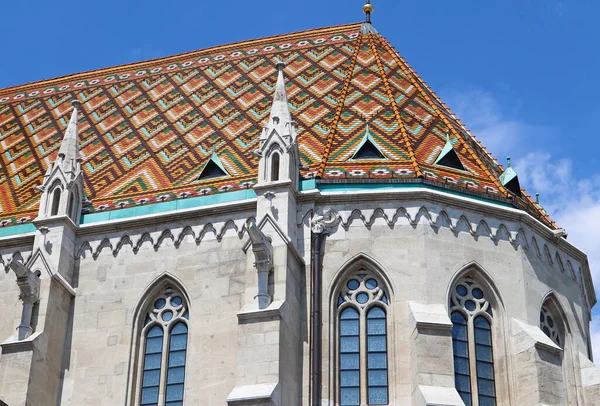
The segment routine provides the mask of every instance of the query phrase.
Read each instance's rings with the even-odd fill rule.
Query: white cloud
[[[556,129],[534,126],[512,118],[507,118],[492,94],[477,90],[472,90],[467,92],[457,93],[450,92],[449,105],[479,140],[494,154],[507,154],[512,153],[519,158],[513,161],[522,186],[531,194],[540,193],[540,202],[559,226],[565,228],[569,235],[568,240],[582,250],[587,253],[595,285],[600,287],[600,220],[600,173],[583,176],[578,176],[571,159],[552,155],[538,149],[540,144],[532,141],[536,136],[555,132]],[[600,361],[600,311],[596,309],[591,328],[595,360]]]

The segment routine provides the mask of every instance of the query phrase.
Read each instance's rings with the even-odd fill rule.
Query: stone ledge
[[[513,318],[513,324],[517,333],[514,335],[516,351],[518,353],[525,351],[532,347],[559,355],[563,350],[552,341],[539,327],[528,324],[520,320]]]
[[[13,336],[12,336],[0,344],[0,348],[2,349],[1,353],[12,353],[19,352],[32,351],[34,347],[38,347],[41,343],[41,339],[43,338],[43,332],[35,332],[30,336],[23,340],[18,340]]]
[[[265,403],[276,402],[276,398],[278,389],[278,383],[267,383],[265,384],[260,384],[237,386],[233,389],[227,398],[227,402],[230,406],[239,405],[243,405],[259,403]]]
[[[465,406],[456,389],[446,387],[434,386],[418,385],[413,396],[414,405],[425,406]]]
[[[412,301],[408,301],[409,313],[410,331],[428,329],[446,330],[449,331],[452,329],[452,323],[444,306],[440,304],[425,304]]]
[[[241,311],[237,313],[238,320],[239,322],[246,321],[260,321],[264,319],[278,319],[283,317],[284,306],[286,302],[285,300],[272,302],[266,309],[258,309],[253,306],[245,306]]]

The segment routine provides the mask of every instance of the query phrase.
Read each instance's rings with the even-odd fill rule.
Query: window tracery
[[[556,344],[560,347],[562,346],[560,330],[553,314],[546,303],[542,307],[540,313],[540,327],[543,332]]]
[[[453,288],[450,295],[450,306],[451,320],[453,325],[452,332],[456,389],[466,405],[481,406],[496,405],[495,381],[492,336],[493,311],[491,304],[486,297],[485,290],[473,277],[468,276],[461,279]]]
[[[185,369],[187,350],[188,322],[189,316],[187,306],[181,293],[171,288],[167,289],[157,296],[145,318],[143,331],[143,350],[141,366],[140,406],[183,406],[185,375]]]
[[[352,406],[365,404],[372,405],[387,405],[389,401],[387,327],[387,313],[388,299],[377,278],[364,271],[360,271],[346,280],[337,301],[339,318],[338,335],[339,350],[338,359],[339,387],[339,405],[344,406]]]

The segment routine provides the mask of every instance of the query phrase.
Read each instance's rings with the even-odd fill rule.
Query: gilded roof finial
[[[373,5],[371,5],[371,0],[366,0],[366,4],[363,6],[363,10],[366,15],[366,21],[367,23],[371,23],[371,14],[373,13],[374,9]]]

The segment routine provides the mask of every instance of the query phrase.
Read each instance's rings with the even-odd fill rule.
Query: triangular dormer
[[[224,167],[217,154],[213,152],[210,159],[205,165],[197,179],[199,181],[218,178],[222,177],[226,177],[231,176]]]
[[[56,160],[50,164],[45,174],[43,184],[35,188],[42,192],[38,215],[38,219],[43,219],[55,216],[68,216],[78,226],[80,219],[82,201],[84,194],[83,172],[81,168],[81,160],[79,156],[78,126],[78,112],[82,105],[77,99],[72,102],[74,108],[60,147]]]
[[[372,136],[370,131],[369,124],[367,121],[366,126],[366,131],[361,142],[353,155],[351,159],[354,160],[367,160],[386,159],[388,158],[384,155],[379,146]]]
[[[260,138],[260,147],[256,152],[260,157],[258,187],[275,182],[291,182],[293,188],[297,190],[300,164],[296,130],[296,124],[292,119],[287,96],[283,71],[285,67],[285,63],[277,63],[278,74],[274,97],[268,124],[264,128]]]
[[[510,157],[507,157],[507,167],[505,171],[500,175],[500,181],[505,188],[511,192],[519,197],[523,196],[521,195],[521,189],[517,173],[511,166]]]
[[[446,135],[446,143],[444,147],[434,163],[435,165],[439,165],[447,167],[458,170],[465,171],[465,169],[458,155],[454,149],[448,133]]]

